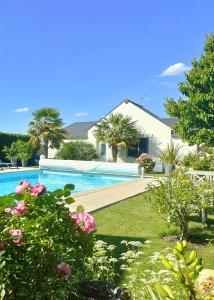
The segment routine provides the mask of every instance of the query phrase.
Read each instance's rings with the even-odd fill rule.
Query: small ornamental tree
[[[97,142],[103,142],[107,144],[111,147],[112,151],[112,156],[113,162],[117,162],[117,158],[119,150],[126,147],[137,143],[139,138],[140,134],[137,128],[136,121],[133,121],[129,116],[125,116],[120,113],[112,114],[96,124],[95,135]]]
[[[214,146],[214,34],[210,34],[205,41],[204,52],[198,60],[194,59],[192,62],[192,68],[186,75],[185,81],[181,82],[179,85],[179,89],[184,98],[179,98],[177,101],[172,98],[168,98],[165,107],[168,114],[172,117],[178,118],[178,122],[173,127],[175,131],[181,136],[183,140],[187,141],[192,145],[197,144],[195,145],[205,144]]]
[[[18,159],[20,159],[23,167],[26,166],[28,160],[32,158],[33,153],[33,149],[31,144],[28,142],[26,142],[19,140],[18,141],[14,143],[18,153]]]
[[[180,240],[188,239],[189,231],[189,223],[191,214],[195,212],[199,212],[202,208],[202,207],[210,204],[210,194],[204,190],[212,190],[208,183],[203,183],[203,189],[201,185],[196,185],[191,179],[183,170],[178,170],[173,172],[169,179],[165,181],[160,181],[160,186],[154,186],[148,197],[155,205],[159,211],[159,212],[164,214],[167,219],[169,223],[173,223],[179,227],[180,231]]]
[[[85,277],[83,265],[83,260],[92,253],[94,242],[95,221],[92,216],[84,212],[71,214],[66,206],[74,201],[70,194],[74,186],[68,183],[62,190],[60,189],[53,192],[46,191],[45,187],[39,184],[32,187],[28,181],[22,181],[17,188],[15,193],[0,198],[0,295],[0,299],[75,299],[75,292],[76,284]]]

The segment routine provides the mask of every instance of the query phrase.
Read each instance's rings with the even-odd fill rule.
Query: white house
[[[160,151],[165,149],[169,145],[173,143],[182,146],[181,151],[184,154],[195,151],[195,147],[189,145],[181,140],[181,139],[178,135],[173,133],[172,126],[177,120],[169,118],[160,118],[140,105],[130,100],[126,99],[104,117],[108,117],[111,114],[118,113],[122,113],[123,115],[131,117],[132,120],[135,121],[138,128],[141,133],[138,144],[129,147],[121,150],[118,156],[118,162],[133,162],[142,153],[148,153],[153,157],[157,158]],[[66,127],[67,135],[65,142],[79,140],[91,143],[95,146],[100,160],[105,161],[111,161],[112,157],[111,150],[109,146],[105,144],[97,142],[94,133],[96,126],[102,119],[98,121],[86,122],[80,122],[74,123]]]

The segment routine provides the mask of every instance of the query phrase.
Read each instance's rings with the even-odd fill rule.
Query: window
[[[140,138],[137,144],[134,145],[130,145],[128,148],[128,157],[133,157],[137,158],[138,157],[143,153],[148,153],[148,145],[149,139],[147,138]]]
[[[100,146],[100,155],[106,155],[106,144],[101,143]]]

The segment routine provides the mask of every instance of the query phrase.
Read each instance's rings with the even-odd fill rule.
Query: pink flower
[[[37,184],[33,187],[31,187],[31,195],[37,197],[41,196],[46,190],[45,186],[44,186],[40,184]]]
[[[69,265],[70,264],[68,264],[64,262],[61,263],[56,266],[56,270],[60,277],[63,278],[68,278],[71,274],[71,269]]]
[[[24,241],[22,237],[23,237],[23,231],[19,229],[12,229],[14,230],[10,230],[10,234],[13,239],[13,242],[18,246],[22,246],[24,243]]]
[[[94,218],[88,213],[84,213],[82,212],[80,213],[75,213],[71,215],[71,219],[73,220],[74,224],[75,227],[79,228],[82,232],[89,233],[90,233],[94,231],[96,227],[96,223]]]
[[[30,183],[30,182],[26,180],[21,180],[23,181],[20,181],[18,186],[16,188],[16,193],[22,195],[26,189],[30,189],[31,188]]]
[[[14,239],[13,242],[18,246],[22,246],[24,244],[24,240],[22,239]]]
[[[6,244],[4,241],[0,241],[0,250],[5,250],[7,245]]]
[[[15,209],[10,208],[6,208],[5,211],[5,212],[10,213],[14,216],[20,216],[25,213],[26,210],[27,212],[28,208],[25,204],[24,201],[19,201],[16,206]]]
[[[24,201],[19,201],[16,206],[15,209],[17,213],[18,216],[19,214],[19,216],[25,213],[28,209],[29,208],[25,205]]]
[[[19,229],[12,229],[14,230],[10,230],[10,234],[12,238],[19,238],[19,239],[23,237],[23,230]]]
[[[5,212],[12,214],[14,217],[16,215],[17,211],[15,209],[9,208],[5,208]]]

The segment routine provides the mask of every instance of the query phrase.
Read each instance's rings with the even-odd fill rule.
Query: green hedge
[[[6,133],[0,132],[0,158],[2,161],[6,161],[5,155],[2,151],[4,147],[5,146],[9,146],[14,142],[18,140],[27,141],[29,141],[29,137],[28,135],[20,134],[16,134]]]

